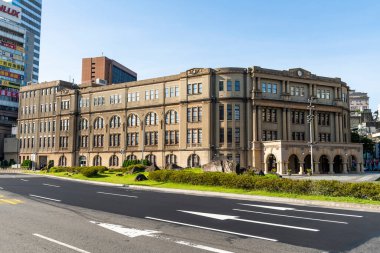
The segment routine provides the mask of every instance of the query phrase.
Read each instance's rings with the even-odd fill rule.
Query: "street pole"
[[[314,169],[313,150],[314,141],[313,134],[313,126],[314,116],[313,111],[315,108],[314,104],[313,106],[313,102],[315,99],[315,97],[310,97],[308,100],[309,104],[307,107],[309,110],[309,114],[307,117],[307,121],[309,124],[309,128],[310,134],[309,143],[308,143],[310,147],[311,165],[311,174],[314,174]]]

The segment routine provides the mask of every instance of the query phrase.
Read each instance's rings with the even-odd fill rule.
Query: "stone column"
[[[286,113],[287,119],[286,121],[287,125],[287,140],[290,140],[292,135],[291,130],[291,114],[290,109],[286,109]]]
[[[257,123],[257,107],[255,106],[253,106],[252,113],[252,137],[253,141],[257,141],[258,140],[257,131],[258,124]]]
[[[261,91],[261,78],[259,77],[257,77],[256,85],[256,89],[257,91]]]
[[[314,162],[314,170],[313,174],[320,174],[320,168],[319,167],[320,163],[318,162]]]
[[[300,163],[300,169],[299,174],[302,175],[306,172],[304,171],[305,169],[304,170],[305,163]]]
[[[335,138],[336,142],[340,142],[339,135],[340,137],[339,128],[338,115],[336,112],[334,116],[335,120]]]
[[[357,173],[361,173],[362,171],[362,163],[357,163],[356,173],[357,171]]]
[[[264,173],[267,174],[268,172],[268,163],[265,162],[264,165]]]
[[[261,106],[257,106],[258,113],[257,111],[257,117],[258,117],[256,122],[257,124],[257,141],[261,141],[262,131],[261,123],[262,121],[262,108]]]
[[[329,162],[329,170],[328,174],[334,174],[333,165],[335,164],[333,162]]]
[[[288,140],[287,133],[287,128],[286,113],[286,109],[282,108],[281,111],[282,109],[282,140]]]
[[[343,173],[346,174],[348,173],[347,164],[347,162],[344,162],[343,165]]]
[[[282,90],[282,94],[286,93],[286,85],[284,80],[281,81]]]
[[[278,171],[280,172],[278,173],[282,175],[288,171],[288,163],[287,162],[283,162],[284,165],[283,168],[279,168],[282,170]]]

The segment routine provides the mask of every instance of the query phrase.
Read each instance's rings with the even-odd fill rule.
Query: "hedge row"
[[[87,177],[92,177],[98,175],[98,173],[102,173],[109,169],[108,168],[104,166],[94,166],[88,167],[85,166],[81,167],[53,167],[49,169],[49,172],[55,173],[60,172],[79,173],[80,173]]]
[[[160,182],[185,183],[195,185],[220,186],[230,188],[235,188],[249,190],[260,190],[272,192],[281,192],[306,195],[318,195],[338,197],[353,197],[361,199],[377,200],[380,201],[380,184],[364,182],[362,183],[354,183],[325,180],[297,180],[260,176],[230,174],[218,172],[194,173],[195,172],[183,171],[159,170],[157,171],[149,172],[149,179]]]

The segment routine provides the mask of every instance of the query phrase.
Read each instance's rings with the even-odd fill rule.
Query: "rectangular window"
[[[172,87],[170,89],[170,97],[174,97],[175,95],[175,89],[176,88]],[[157,89],[157,91],[158,91],[158,90]]]
[[[219,105],[219,120],[224,120],[224,105]]]
[[[165,88],[165,97],[169,97],[169,88]]]
[[[227,91],[232,91],[232,81],[231,80],[227,80]]]
[[[198,94],[198,85],[197,84],[193,84],[193,94]]]
[[[232,128],[227,128],[227,141],[228,143],[232,143]]]
[[[235,81],[235,91],[240,91],[240,81],[236,80]]]
[[[227,104],[227,120],[232,120],[232,105],[231,104]]]
[[[179,95],[179,87],[177,86],[175,86],[175,97],[178,97]]]
[[[202,83],[198,83],[198,93],[201,94],[203,90]]]
[[[293,86],[291,86],[290,89],[291,96],[294,96],[295,94],[295,87]]]
[[[262,92],[265,93],[266,91],[266,83],[262,82]]]
[[[235,120],[240,120],[240,105],[235,105],[235,109],[234,107],[235,111]]]
[[[224,142],[224,128],[220,128],[219,141],[219,142],[223,144]]]
[[[223,91],[224,89],[224,81],[219,81],[219,91]]]
[[[188,95],[191,95],[192,93],[192,86],[193,85],[189,84],[188,83],[187,88]]]
[[[269,83],[267,85],[267,91],[268,93],[272,93],[272,85],[273,84]]]
[[[235,142],[236,144],[240,144],[240,128],[235,128]]]
[[[277,84],[273,84],[272,89],[272,93],[277,94]]]

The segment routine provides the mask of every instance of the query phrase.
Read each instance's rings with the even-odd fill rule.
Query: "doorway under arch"
[[[299,160],[297,156],[297,155],[294,154],[290,156],[288,162],[289,163],[288,166],[288,170],[293,174],[298,174],[300,171],[300,165]]]
[[[325,174],[329,173],[329,161],[327,156],[326,155],[322,155],[319,160],[319,169],[320,173]]]
[[[276,158],[273,154],[269,154],[271,155],[268,155],[266,162],[268,170],[268,172],[272,172],[272,170],[276,170],[277,173],[277,165]]]
[[[340,155],[336,155],[334,158],[333,163],[333,167],[334,173],[343,173],[343,161],[341,156]]]

